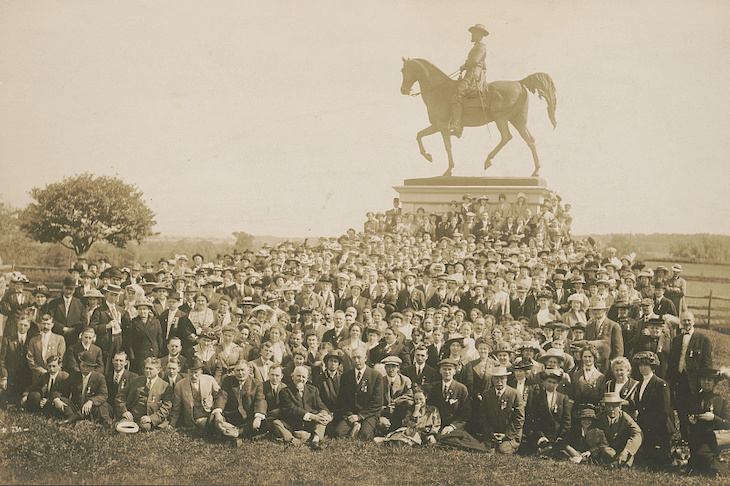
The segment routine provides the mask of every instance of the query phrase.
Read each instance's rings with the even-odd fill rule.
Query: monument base
[[[489,206],[496,206],[499,202],[499,195],[504,194],[508,203],[516,203],[517,195],[522,192],[525,196],[527,204],[534,213],[538,208],[552,192],[547,187],[544,179],[537,177],[474,177],[441,176],[429,178],[406,179],[403,185],[392,187],[399,195],[400,202],[404,212],[416,212],[417,208],[422,208],[428,213],[442,214],[448,211],[450,203],[454,201],[461,204],[463,195],[467,194],[476,199],[481,196],[487,196]]]

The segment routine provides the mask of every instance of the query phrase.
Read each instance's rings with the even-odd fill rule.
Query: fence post
[[[707,316],[708,330],[711,329],[711,315],[712,295],[712,289],[710,289],[708,301],[708,311]]]

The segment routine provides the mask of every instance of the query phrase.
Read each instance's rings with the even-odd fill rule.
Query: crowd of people
[[[150,431],[161,427],[198,428],[237,442],[264,434],[284,443],[321,449],[327,437],[348,437],[382,443],[435,444],[501,454],[530,454],[578,463],[665,468],[682,459],[674,456],[678,443],[689,445],[689,472],[714,475],[725,473],[719,457],[724,429],[730,429],[729,403],[713,390],[725,375],[713,367],[712,341],[697,328],[684,300],[686,289],[681,266],[649,268],[633,255],[617,256],[615,248],[602,249],[593,241],[576,241],[570,237],[570,215],[555,196],[533,212],[523,202],[490,204],[466,196],[443,215],[403,212],[397,202],[387,213],[369,213],[362,232],[351,229],[338,239],[321,239],[315,246],[290,242],[218,256],[180,255],[121,268],[83,259],[71,268],[57,297],[43,285],[31,285],[21,273],[11,273],[0,307],[4,319],[0,355],[0,402],[57,418],[63,425],[90,419],[125,432]]]

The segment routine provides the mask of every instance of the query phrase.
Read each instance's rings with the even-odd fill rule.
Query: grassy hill
[[[655,473],[639,469],[608,471],[600,467],[515,456],[509,457],[428,447],[387,446],[342,439],[325,441],[325,451],[313,452],[305,446],[289,447],[267,440],[247,441],[239,450],[221,439],[183,432],[161,431],[148,434],[121,435],[99,426],[84,422],[72,427],[61,427],[41,417],[22,412],[0,412],[2,427],[16,426],[30,430],[0,437],[0,483],[23,484],[260,484],[352,485],[398,484],[411,485],[554,484],[577,485],[596,484],[607,485],[720,485],[728,482],[689,477],[673,472]],[[715,363],[730,363],[730,336],[709,332],[713,342]],[[727,383],[723,383],[721,392],[730,399]]]

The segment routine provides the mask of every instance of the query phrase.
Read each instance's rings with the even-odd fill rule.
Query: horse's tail
[[[546,101],[547,105],[548,114],[554,128],[557,126],[555,116],[556,102],[556,90],[553,82],[550,76],[545,73],[535,73],[519,81],[521,84],[530,91]]]

